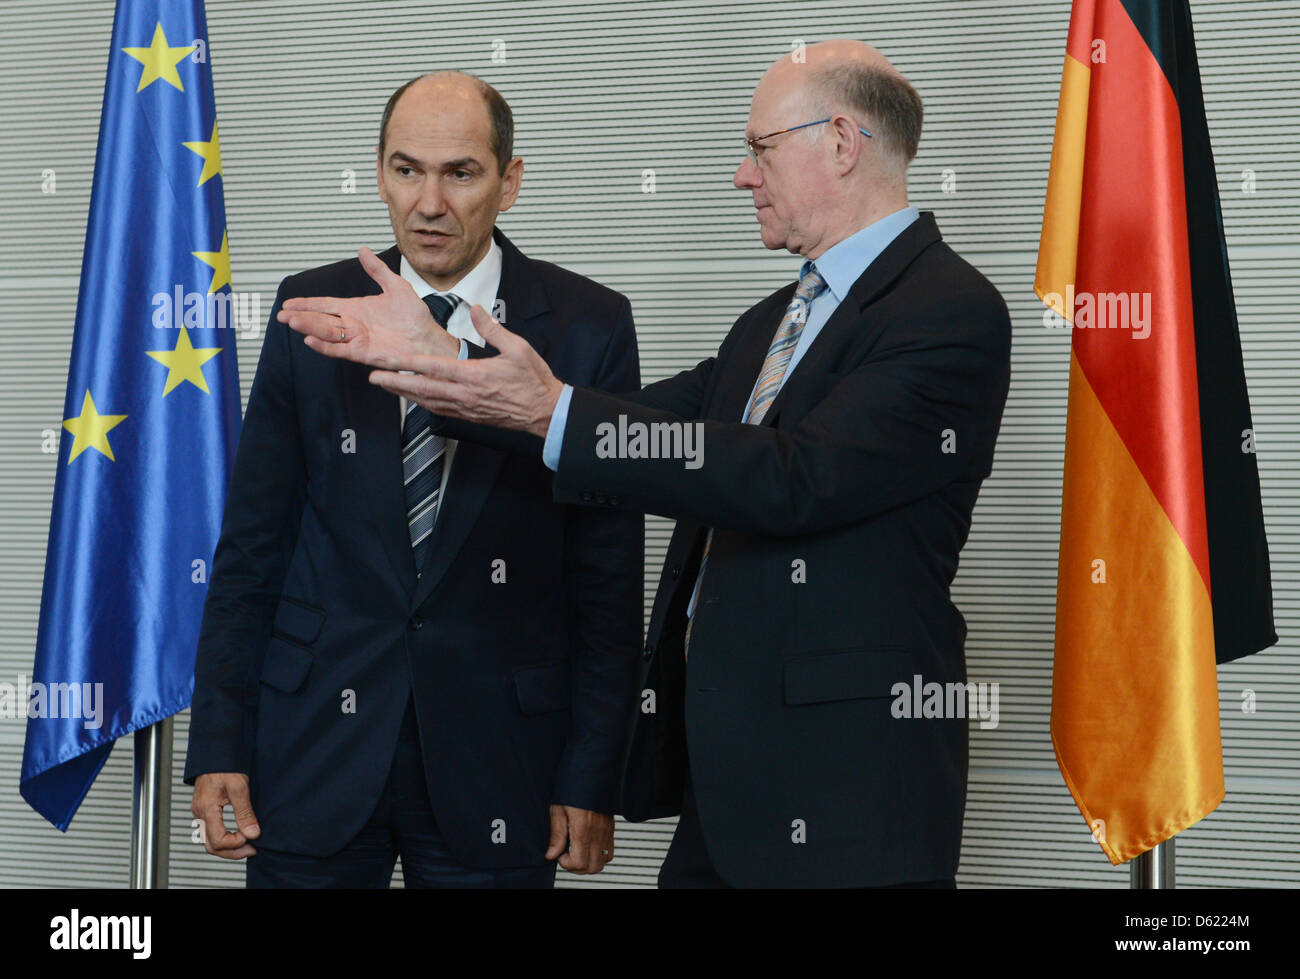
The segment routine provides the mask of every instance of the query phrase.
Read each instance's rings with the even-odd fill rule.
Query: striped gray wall
[[[547,3],[501,0],[473,3],[208,0],[235,288],[262,291],[266,310],[283,275],[391,242],[385,209],[374,196],[373,149],[382,102],[401,81],[436,66],[469,69],[495,84],[513,105],[526,173],[520,202],[499,224],[527,252],[573,268],[629,295],[636,315],[646,382],[669,375],[711,353],[741,310],[795,275],[797,258],[760,249],[748,196],[731,188],[751,91],[762,71],[795,41],[850,35],[875,42],[914,82],[926,100],[926,128],[909,186],[914,204],[935,210],[946,239],[999,286],[1014,316],[1013,380],[993,475],[985,484],[955,590],[969,623],[970,677],[1000,683],[1001,726],[972,732],[971,777],[960,885],[1125,887],[1128,872],[1111,867],[1091,841],[1056,769],[1047,732],[1068,337],[1044,330],[1031,286],[1069,10],[1067,0],[911,0],[907,2]],[[1220,671],[1228,801],[1179,839],[1180,884],[1199,887],[1300,884],[1299,660],[1294,639],[1300,608],[1300,470],[1294,388],[1300,360],[1286,296],[1297,269],[1300,22],[1290,4],[1244,0],[1193,2],[1257,432],[1281,646]],[[0,482],[0,682],[30,670],[56,457],[41,452],[41,433],[60,421],[112,10],[106,1],[7,0],[0,10]],[[65,836],[42,823],[16,794],[24,724],[0,720],[0,885],[123,885],[127,878],[132,745],[121,743]],[[171,856],[174,886],[234,886],[243,870],[209,857],[191,841],[188,791],[179,783],[188,719],[178,717]],[[650,885],[672,830],[667,822],[619,828],[618,858],[599,878],[561,877],[561,887]],[[648,520],[648,581],[654,583],[667,541],[668,521]],[[239,343],[245,398],[261,338]],[[43,169],[57,171],[57,194],[39,192]],[[1258,712],[1240,711],[1242,689],[1256,691]],[[1255,193],[1242,192],[1243,170],[1256,172]],[[347,170],[356,173],[356,193],[340,192]],[[944,171],[956,174],[955,193],[941,192]],[[645,170],[654,170],[655,193],[641,192]]]

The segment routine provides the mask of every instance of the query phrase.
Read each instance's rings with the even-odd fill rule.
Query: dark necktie
[[[438,514],[446,444],[446,439],[431,432],[431,413],[414,401],[409,401],[406,408],[402,448],[404,481],[408,523],[417,574],[422,573],[432,542],[432,531]],[[431,294],[423,299],[438,323],[445,327],[459,300],[456,296],[443,297]]]

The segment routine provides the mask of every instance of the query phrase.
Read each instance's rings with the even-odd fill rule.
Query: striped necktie
[[[409,401],[406,408],[402,448],[404,482],[408,524],[417,573],[422,573],[432,542],[432,532],[439,508],[446,439],[431,432],[431,413],[414,401]],[[430,294],[423,299],[437,322],[444,327],[460,300],[455,295],[441,296]]]
[[[793,297],[774,335],[743,419],[745,423],[760,424],[779,391],[808,316],[812,301],[827,288],[826,282],[811,262],[805,262],[804,269]],[[688,618],[685,634],[685,651],[688,653],[697,599],[707,563],[713,532],[711,527],[707,535],[699,570],[687,612]]]

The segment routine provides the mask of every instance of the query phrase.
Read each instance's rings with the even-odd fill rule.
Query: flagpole
[[[1171,838],[1140,854],[1130,862],[1130,889],[1176,889],[1175,852],[1175,838]]]
[[[134,732],[135,753],[130,882],[131,889],[165,889],[168,885],[168,835],[166,831],[170,821],[172,742],[173,738],[173,718],[169,716],[159,722]]]

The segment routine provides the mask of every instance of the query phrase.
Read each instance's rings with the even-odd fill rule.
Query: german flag
[[[1187,0],[1075,0],[1070,23],[1035,284],[1049,320],[1072,330],[1058,579],[1051,731],[1059,768],[1083,816],[1112,864],[1120,864],[1168,839],[1214,810],[1225,795],[1215,666],[1275,644],[1270,578],[1253,432],[1216,181]]]

